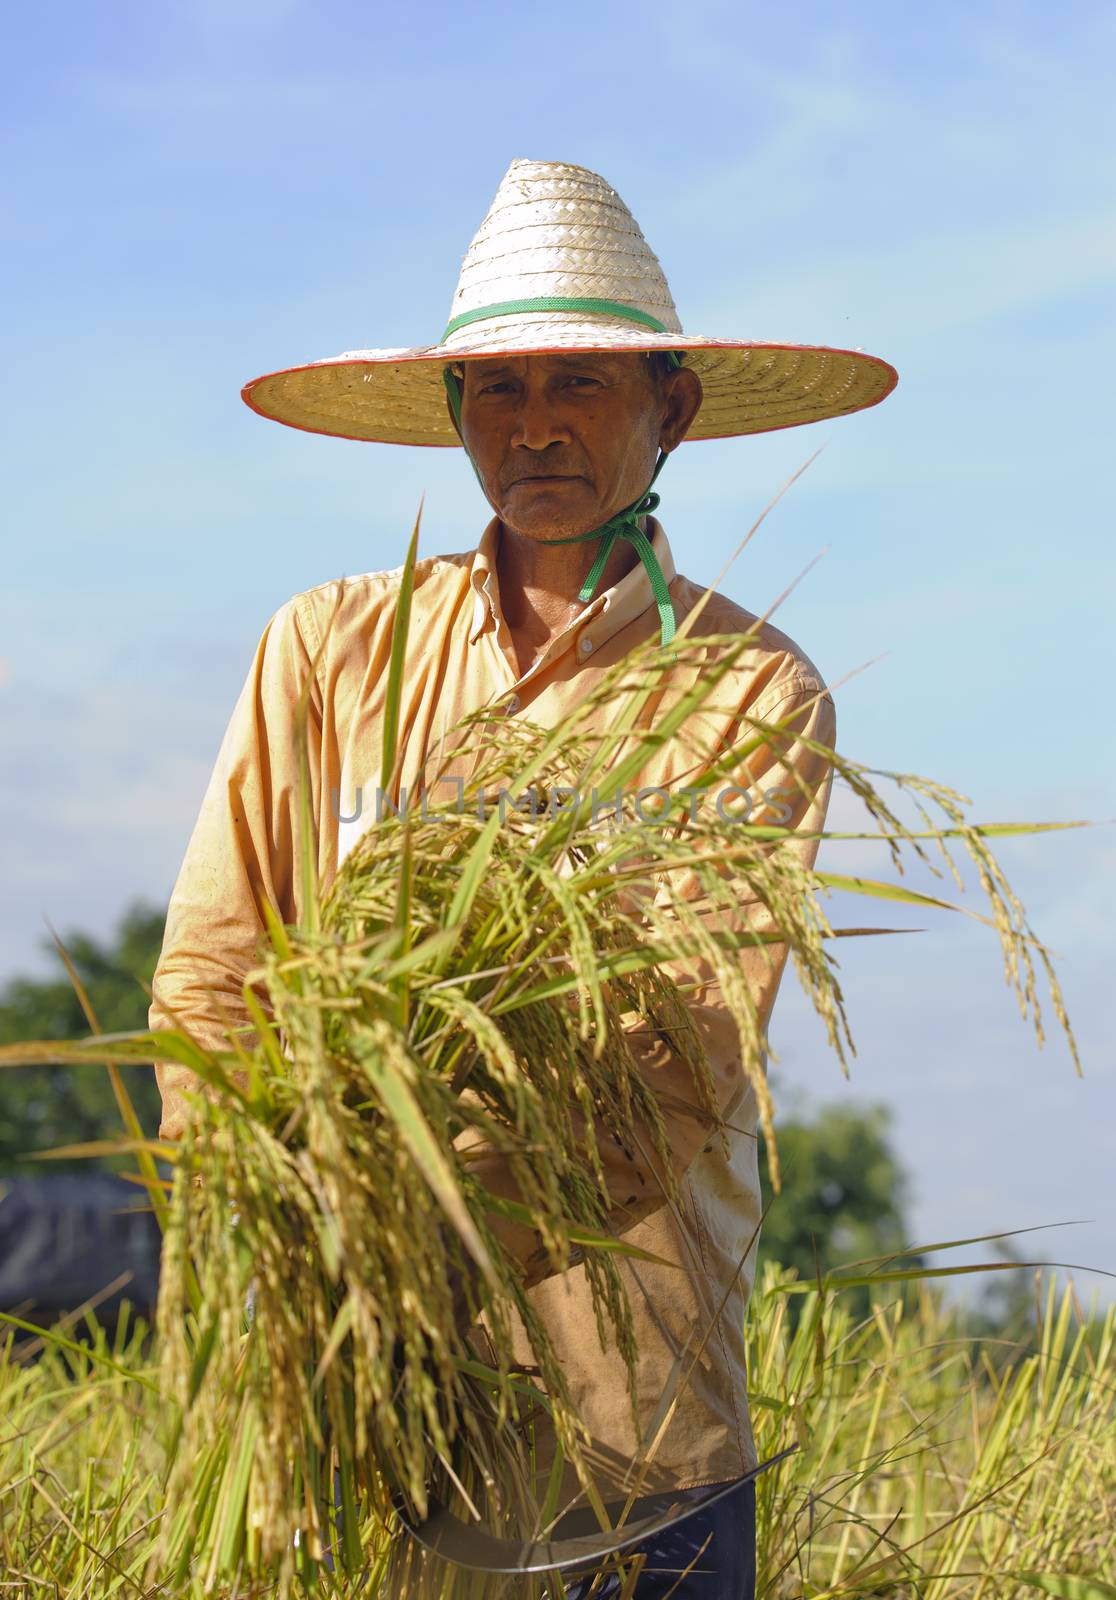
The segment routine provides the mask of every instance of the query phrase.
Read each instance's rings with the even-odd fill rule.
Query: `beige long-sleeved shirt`
[[[664,1206],[626,1230],[627,1239],[684,1268],[624,1263],[635,1319],[642,1428],[654,1431],[661,1394],[689,1362],[727,1289],[727,1300],[692,1369],[643,1483],[643,1491],[725,1481],[756,1461],[747,1405],[743,1318],[753,1279],[761,1203],[757,1164],[755,1095],[742,1070],[736,1027],[711,983],[694,992],[688,1007],[702,1036],[730,1132],[728,1154],[683,1113],[669,1123],[684,1202],[682,1219]],[[265,928],[262,906],[267,899],[288,924],[299,919],[297,781],[291,712],[338,596],[333,581],[294,596],[268,622],[229,722],[171,898],[149,1023],[156,1030],[181,1020],[207,1048],[228,1047],[209,987],[234,1023],[248,1022],[241,991]],[[427,753],[464,713],[491,702],[548,727],[559,726],[607,667],[659,629],[659,617],[642,563],[589,603],[523,675],[502,613],[496,564],[501,524],[493,518],[473,552],[425,557],[415,567],[410,640],[400,713],[401,783],[417,794]],[[347,579],[311,694],[310,751],[318,869],[323,890],[373,817],[392,626],[402,568]],[[615,1349],[600,1350],[583,1267],[535,1283],[529,1291],[557,1346],[575,1403],[593,1436],[592,1466],[603,1488],[617,1484],[642,1443],[634,1433],[623,1363]],[[702,710],[701,742],[722,750],[750,737],[746,717],[783,722],[824,745],[834,744],[834,707],[813,664],[786,635],[764,624],[759,639]],[[805,836],[821,829],[828,800],[828,765],[792,739],[779,753],[764,749],[749,759],[746,786],[755,797],[779,789],[771,821],[792,820]],[[163,1101],[162,1138],[181,1135],[195,1083],[185,1067],[156,1063]],[[783,953],[768,946],[738,953],[762,1016],[769,1014],[782,971]],[[676,572],[665,531],[649,516],[648,535],[667,580],[678,625],[706,591]],[[668,788],[694,782],[692,750],[665,746],[640,780]],[[716,592],[698,620],[697,634],[748,631],[757,619]],[[689,1069],[672,1076],[664,1045],[646,1042],[649,1080],[685,1093]],[[811,863],[817,844],[804,839],[801,854]]]

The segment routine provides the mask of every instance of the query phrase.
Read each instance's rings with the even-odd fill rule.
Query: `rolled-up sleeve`
[[[255,1041],[242,993],[246,974],[254,966],[266,925],[263,907],[268,902],[285,924],[297,923],[302,911],[294,864],[299,859],[297,705],[304,682],[312,680],[306,739],[312,790],[313,848],[317,857],[322,716],[321,695],[296,596],[278,609],[265,627],[249,672],[232,713],[171,896],[161,953],[153,979],[148,1028],[160,1031],[182,1025],[206,1049],[228,1049],[227,1024],[250,1045]],[[178,1063],[156,1061],[155,1070],[162,1098],[161,1138],[180,1138],[190,1113],[186,1094],[198,1086],[193,1072]]]

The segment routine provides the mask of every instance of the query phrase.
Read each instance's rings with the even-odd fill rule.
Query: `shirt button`
[[[580,654],[585,655],[589,654],[594,647],[593,641],[590,637],[583,635],[580,640],[578,646]]]

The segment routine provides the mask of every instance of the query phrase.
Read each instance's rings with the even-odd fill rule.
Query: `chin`
[[[548,515],[540,508],[534,515],[501,514],[501,521],[512,532],[539,542],[564,538],[571,538],[590,531],[606,520],[603,514],[598,518]]]
[[[527,527],[514,527],[514,531],[539,543],[571,538],[583,531],[580,525],[555,522],[542,524],[533,524]]]
[[[514,489],[506,494],[500,516],[503,523],[514,532],[539,541],[572,537],[592,530],[606,520],[606,513],[596,504],[586,506],[590,495],[588,485],[578,482],[575,487]]]

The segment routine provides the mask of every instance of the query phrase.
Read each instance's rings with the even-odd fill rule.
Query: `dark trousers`
[[[634,1600],[658,1600],[669,1595],[675,1600],[754,1600],[756,1551],[755,1530],[755,1484],[750,1480],[682,1522],[623,1553],[626,1562],[638,1551],[645,1552],[647,1558],[634,1589]],[[637,1500],[630,1516],[644,1516],[677,1500],[678,1495],[663,1494]],[[570,1575],[565,1578],[568,1600],[586,1600],[592,1583],[592,1575]],[[622,1580],[614,1570],[602,1579],[592,1600],[614,1600],[622,1591]],[[618,1514],[620,1507],[609,1507],[611,1513]]]

